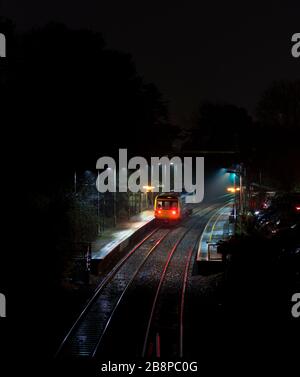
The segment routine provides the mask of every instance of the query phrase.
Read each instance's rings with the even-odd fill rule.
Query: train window
[[[157,201],[157,208],[159,209],[163,209],[167,210],[173,208],[178,208],[178,202],[174,200],[164,200],[160,201]]]

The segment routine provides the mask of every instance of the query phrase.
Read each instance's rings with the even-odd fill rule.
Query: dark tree
[[[252,121],[246,110],[230,104],[226,104],[212,103],[204,100],[200,105],[194,119],[195,127],[192,131],[190,141],[184,147],[188,149],[219,150],[224,151],[228,150],[235,151],[247,151],[249,143],[248,142]]]
[[[260,123],[265,127],[269,127],[300,128],[300,79],[295,81],[278,81],[273,83],[263,94],[257,106],[257,117]]]
[[[261,169],[265,171],[266,178],[276,187],[286,190],[300,189],[300,172],[299,168],[300,154],[299,139],[300,141],[300,80],[294,81],[278,81],[270,85],[263,94],[257,106],[257,116],[258,122],[256,132],[258,136],[256,142],[256,149],[257,153],[256,160]]]

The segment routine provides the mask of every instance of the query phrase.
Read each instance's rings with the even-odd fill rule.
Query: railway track
[[[191,218],[184,221],[180,226],[173,228],[157,227],[129,252],[104,279],[74,325],[69,332],[62,343],[56,355],[60,358],[71,357],[102,357],[106,355],[115,355],[133,352],[134,356],[148,356],[153,348],[153,330],[157,328],[157,312],[160,303],[161,291],[164,285],[164,281],[171,271],[170,266],[178,249],[184,247],[185,241],[192,242],[186,238],[193,228],[195,232],[194,239],[199,233],[195,228],[201,217],[214,211],[218,205],[216,204],[199,210]],[[183,276],[183,283],[180,300],[180,318],[183,319],[184,296],[189,266],[191,261],[194,248],[189,247],[189,252],[185,256],[185,266]],[[156,338],[155,349],[156,355],[160,353],[160,334],[154,331]],[[182,352],[183,325],[181,323],[180,330],[179,352]],[[143,344],[137,340],[137,335],[145,333]],[[134,305],[140,306],[133,314],[131,309]],[[146,333],[143,319],[148,318]],[[125,343],[117,341],[121,336]],[[114,344],[110,343],[112,339],[117,340]],[[124,338],[121,330],[125,331]],[[153,301],[153,291],[155,293]]]
[[[188,281],[192,258],[195,254],[200,237],[198,230],[198,226],[205,227],[207,217],[205,216],[203,221],[194,223],[180,239],[179,239],[170,253],[161,275],[159,284],[152,304],[151,313],[148,322],[143,348],[142,357],[149,357],[153,356],[158,357],[183,357],[184,335],[184,317],[185,295]],[[223,208],[211,212],[215,214],[220,213]],[[179,296],[176,292],[180,292]],[[176,275],[176,280],[173,279]]]
[[[57,356],[78,356],[93,357],[94,351],[106,330],[115,309],[127,288],[141,267],[150,255],[158,246],[162,240],[163,240],[171,230],[156,228],[127,254],[104,279],[87,305],[63,341],[56,355]],[[129,259],[131,263],[126,263]],[[137,249],[141,252],[136,253]]]

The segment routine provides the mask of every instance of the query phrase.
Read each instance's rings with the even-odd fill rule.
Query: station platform
[[[230,203],[223,207],[218,211],[214,214],[211,217],[206,225],[199,242],[197,254],[197,262],[208,261],[213,262],[222,261],[222,255],[217,252],[217,244],[219,241],[228,239],[234,232],[234,225],[229,223],[229,218],[232,211],[232,204]]]
[[[116,228],[107,228],[97,240],[92,243],[92,259],[103,259],[115,249],[127,240],[136,232],[144,226],[154,220],[154,210],[146,210],[137,215],[131,217],[128,221],[124,221],[117,224]]]

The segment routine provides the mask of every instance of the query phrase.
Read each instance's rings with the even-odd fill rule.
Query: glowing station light
[[[151,192],[156,188],[153,186],[143,186],[143,189],[146,191]]]
[[[240,191],[240,188],[238,187],[236,188],[232,187],[228,187],[227,190],[228,192],[233,193]]]

